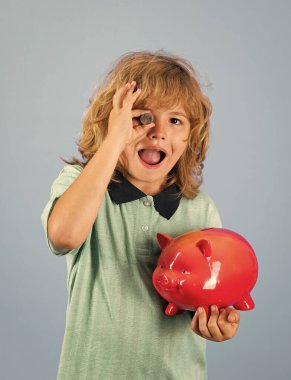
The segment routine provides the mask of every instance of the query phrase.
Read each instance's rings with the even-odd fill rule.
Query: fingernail
[[[236,322],[236,317],[232,315],[230,316],[229,317],[229,321],[232,322]]]
[[[211,311],[214,312],[217,310],[216,306],[214,305],[211,306]]]

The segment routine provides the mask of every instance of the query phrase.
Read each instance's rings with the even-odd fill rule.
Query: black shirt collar
[[[111,182],[108,187],[108,191],[111,198],[116,204],[120,204],[125,203],[139,199],[148,196],[136,187],[123,176],[120,172],[117,172],[116,178],[121,182]],[[178,193],[179,192],[179,188],[176,184],[172,184],[159,193],[153,196],[155,210],[159,212],[159,214],[169,220],[178,208],[181,197]]]

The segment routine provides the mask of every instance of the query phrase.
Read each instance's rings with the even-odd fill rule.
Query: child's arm
[[[91,230],[97,215],[98,210],[119,158],[126,145],[132,142],[146,134],[148,129],[154,125],[153,123],[144,126],[140,125],[133,127],[132,117],[138,117],[146,111],[144,110],[132,110],[132,106],[139,95],[141,90],[134,91],[135,81],[121,88],[116,92],[113,98],[113,108],[110,114],[108,125],[108,134],[98,150],[69,188],[63,193],[56,203],[48,221],[48,234],[53,244],[60,248],[72,249],[79,246],[85,241]]]

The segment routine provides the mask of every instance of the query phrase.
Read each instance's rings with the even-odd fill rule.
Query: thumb
[[[240,315],[237,311],[233,310],[231,310],[228,315],[228,318],[227,318],[229,322],[234,323],[239,323],[240,319]]]

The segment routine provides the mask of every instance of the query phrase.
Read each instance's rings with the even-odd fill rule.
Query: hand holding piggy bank
[[[203,307],[209,316],[209,306],[215,305],[219,308],[233,305],[236,310],[252,310],[255,306],[250,294],[256,282],[258,274],[258,265],[256,256],[250,244],[240,235],[230,230],[219,228],[209,228],[186,233],[174,239],[164,234],[158,233],[157,239],[162,250],[157,266],[152,277],[154,287],[161,296],[169,302],[165,314],[172,316],[187,310],[195,310],[199,307]]]

